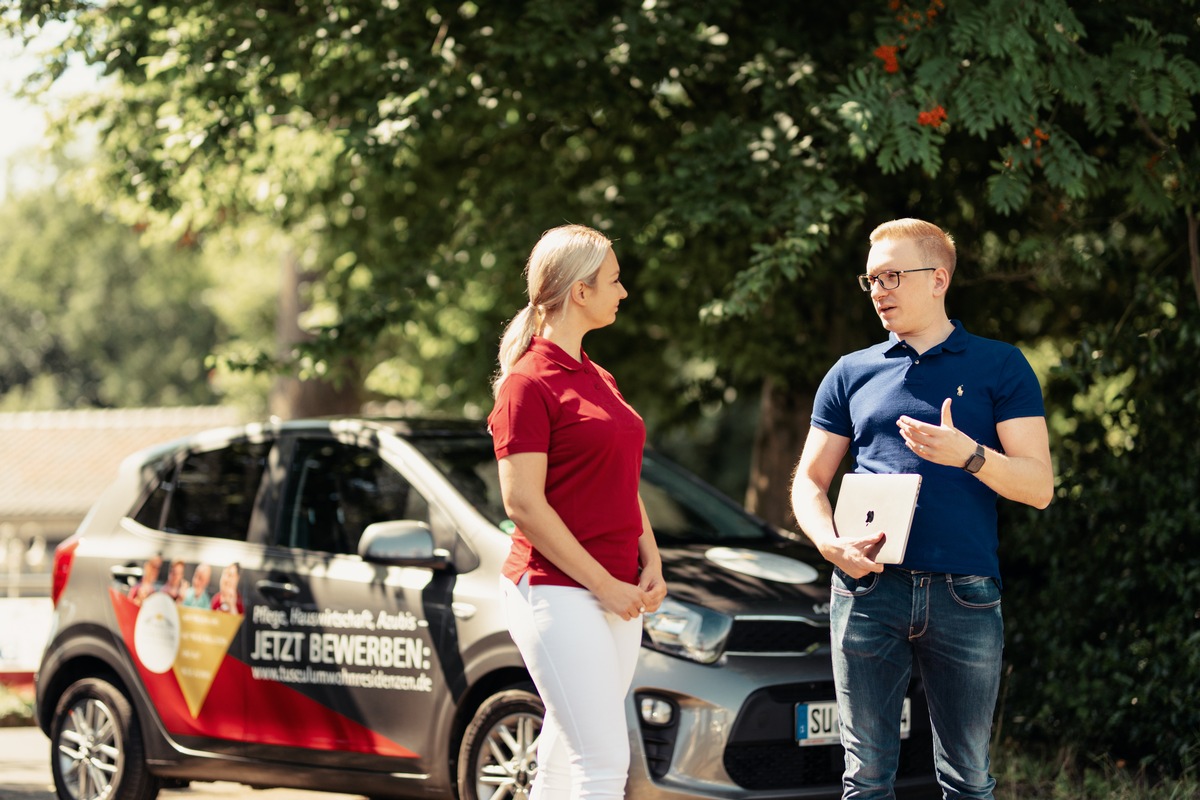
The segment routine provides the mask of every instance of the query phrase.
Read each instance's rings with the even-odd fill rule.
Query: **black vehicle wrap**
[[[330,530],[346,528],[338,496],[364,487],[363,470],[386,473],[384,520],[401,514],[446,528],[446,519],[396,467],[386,462],[372,434],[315,432],[288,436],[260,436],[255,443],[264,465],[247,528],[249,541],[232,541],[195,530],[172,536],[171,489],[183,482],[188,454],[161,468],[168,495],[160,504],[153,486],[132,516],[145,517],[148,506],[164,522],[152,528],[125,519],[126,531],[153,542],[154,554],[137,569],[136,561],[115,569],[108,595],[116,628],[163,729],[184,747],[300,765],[376,770],[423,779],[435,773],[445,781],[446,729],[432,721],[454,717],[454,703],[466,683],[451,606],[455,577],[452,572],[368,563],[354,552],[355,540],[342,541],[340,553],[328,542]],[[156,559],[163,575],[180,567],[194,586],[197,569],[209,572],[203,604],[179,601],[164,590],[169,578],[141,598],[130,574],[147,574]],[[220,603],[221,584],[233,580],[232,601]],[[357,535],[373,520],[358,520]],[[453,653],[445,664],[439,654]]]

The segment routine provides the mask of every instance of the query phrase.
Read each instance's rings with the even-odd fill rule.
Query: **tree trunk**
[[[801,392],[768,377],[763,384],[760,408],[760,415],[753,447],[750,478],[745,503],[749,510],[777,526],[792,530],[797,528],[790,501],[791,480],[809,428],[813,397],[811,392]]]
[[[791,481],[810,427],[813,402],[823,371],[829,367],[822,367],[822,372],[809,380],[801,379],[790,382],[770,376],[764,380],[746,499],[747,508],[773,524],[791,530],[798,530],[790,499]],[[828,301],[809,308],[811,331],[819,333],[819,345],[811,341],[806,344],[821,364],[831,366],[844,354],[868,345],[879,330],[872,306],[860,291],[852,275],[832,276],[815,290],[815,296],[824,296]]]
[[[1190,204],[1185,211],[1186,231],[1190,268],[1194,290],[1196,294],[1198,305],[1200,305],[1200,232],[1200,218],[1191,211]]]
[[[303,380],[290,376],[280,376],[272,389],[269,401],[270,414],[279,418],[288,419],[325,415],[358,414],[361,410],[361,378],[356,370],[346,370],[349,375],[338,384],[318,379]],[[294,254],[290,252],[283,257],[281,267],[282,273],[276,327],[277,345],[281,356],[289,353],[294,345],[312,337],[299,326],[300,315],[308,308],[300,289],[312,276],[303,272]]]

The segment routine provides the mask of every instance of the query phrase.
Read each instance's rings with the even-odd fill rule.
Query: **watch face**
[[[979,472],[985,462],[985,458],[981,451],[983,447],[979,447],[976,453],[969,458],[963,468],[968,472],[974,474]]]

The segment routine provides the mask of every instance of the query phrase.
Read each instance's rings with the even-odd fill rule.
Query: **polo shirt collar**
[[[556,344],[549,340],[535,335],[531,340],[529,350],[545,358],[561,368],[570,371],[583,371],[588,372],[593,371],[590,360],[585,352],[581,351],[582,362],[577,361]]]
[[[961,352],[966,349],[969,335],[962,323],[957,320],[951,320],[954,329],[944,341],[934,346],[921,356],[931,356],[943,352]],[[885,349],[884,356],[895,356],[904,352],[904,342],[898,338],[894,332],[889,332],[889,338],[890,346]]]

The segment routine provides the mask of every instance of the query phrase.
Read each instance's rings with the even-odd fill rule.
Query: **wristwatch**
[[[974,474],[978,473],[985,463],[985,447],[981,444],[977,443],[976,450],[962,467],[969,473]]]

